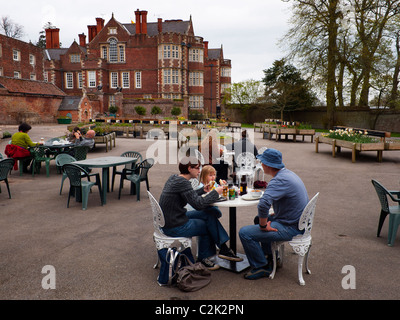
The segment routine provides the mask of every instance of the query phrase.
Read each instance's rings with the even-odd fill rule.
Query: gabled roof
[[[38,95],[59,96],[65,96],[66,94],[61,90],[53,84],[48,82],[14,78],[8,77],[0,77],[0,86],[4,87],[9,93],[30,94]]]

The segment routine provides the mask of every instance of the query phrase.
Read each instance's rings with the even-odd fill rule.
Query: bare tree
[[[3,16],[0,20],[0,32],[7,36],[13,38],[18,39],[23,38],[24,34],[23,26],[22,26],[14,22],[7,16]]]

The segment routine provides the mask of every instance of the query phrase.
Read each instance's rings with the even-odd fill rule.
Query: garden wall
[[[335,113],[336,125],[362,128],[393,132],[400,132],[400,110],[388,110],[366,109],[362,110],[358,109],[338,108]],[[254,106],[243,115],[240,109],[236,108],[225,108],[225,117],[231,121],[237,122],[248,123],[262,122],[266,119],[280,119],[280,113],[274,113],[262,107]],[[284,114],[284,121],[297,121],[311,124],[314,129],[327,129],[327,115],[325,107],[316,107],[311,110],[303,111],[297,111]]]
[[[184,100],[156,99],[123,99],[122,104],[122,112],[120,111],[121,117],[130,118],[143,118],[162,119],[165,117],[171,117],[171,110],[173,107],[177,107],[181,108],[181,112],[180,116],[187,118],[188,114],[187,107],[184,107]],[[135,106],[143,106],[146,110],[146,114],[143,116],[139,116],[135,110]],[[151,111],[154,106],[158,106],[162,111],[162,113],[157,115],[151,115]]]

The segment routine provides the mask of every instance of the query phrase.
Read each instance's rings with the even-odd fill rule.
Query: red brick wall
[[[8,37],[0,34],[0,44],[1,48],[0,53],[0,68],[2,68],[3,76],[14,77],[14,71],[20,72],[22,79],[30,79],[31,74],[36,74],[36,80],[43,81],[43,68],[44,62],[43,53],[43,49],[36,46],[32,44]],[[13,61],[13,49],[16,49],[20,51],[20,61]],[[35,58],[35,64],[33,65],[30,64],[30,55],[33,55]]]
[[[57,116],[58,110],[63,98],[45,97],[40,97],[32,95],[13,95],[3,91],[2,93],[0,90],[0,123],[9,124],[17,124],[22,121],[26,121],[30,123],[54,122]]]

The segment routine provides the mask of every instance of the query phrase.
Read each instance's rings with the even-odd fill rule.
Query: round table
[[[245,254],[237,253],[237,230],[236,208],[241,207],[246,207],[255,206],[259,204],[259,199],[244,200],[241,195],[234,200],[230,200],[217,202],[212,205],[222,208],[225,207],[229,207],[229,226],[230,246],[236,255],[244,259],[240,262],[235,262],[223,259],[217,257],[217,263],[222,267],[229,270],[236,272],[240,272],[249,267],[249,263]],[[245,195],[250,198],[249,194]]]

